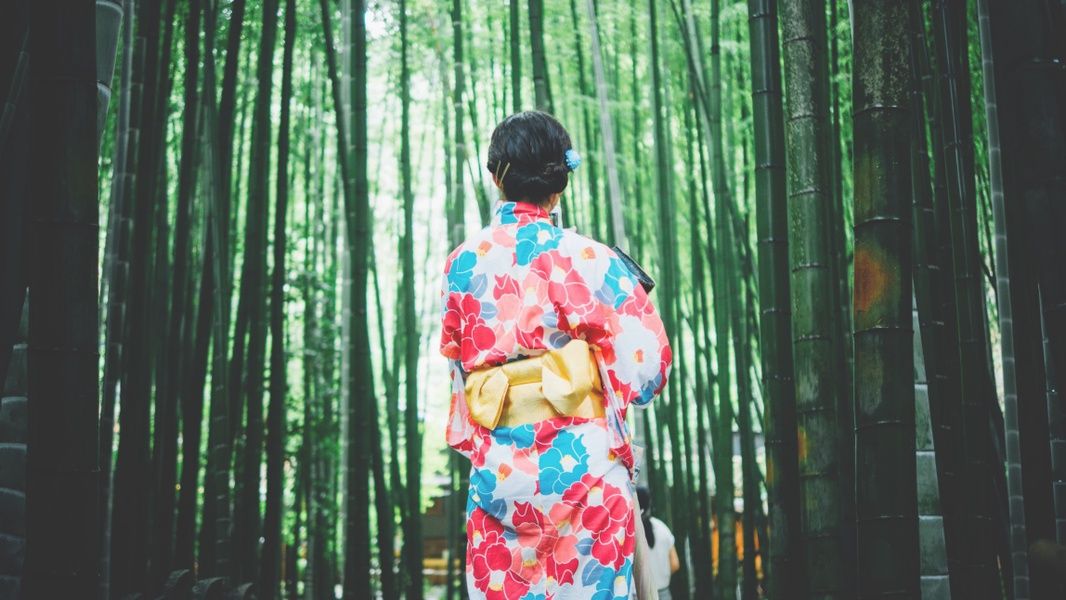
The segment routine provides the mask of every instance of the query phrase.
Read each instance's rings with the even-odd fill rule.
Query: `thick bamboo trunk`
[[[998,412],[993,378],[989,370],[984,297],[981,278],[981,260],[978,247],[970,85],[965,9],[958,3],[937,2],[933,12],[942,134],[940,154],[947,184],[943,202],[938,209],[947,225],[943,229],[950,237],[950,259],[954,282],[955,304],[954,319],[957,330],[959,365],[959,389],[962,405],[959,451],[963,513],[962,517],[964,575],[957,593],[976,598],[989,597],[1000,583],[997,573],[997,554],[1005,535],[994,527],[1003,488],[988,493],[989,485],[997,487],[996,460],[989,422],[994,410]]]
[[[1061,270],[1066,251],[1060,232],[1066,224],[1066,214],[1060,202],[1065,190],[1062,175],[1066,166],[1066,109],[1066,84],[1060,67],[1066,51],[1062,44],[1062,25],[1066,20],[1066,9],[1054,2],[1035,0],[1008,3],[994,0],[988,1],[988,28],[995,62],[994,69],[1002,152],[1004,206],[1008,233],[1018,386],[1022,460],[1024,468],[1026,526],[1030,540],[1054,535],[1061,543],[1066,537],[1066,504],[1063,500],[1065,430],[1061,403],[1053,402],[1056,377],[1060,383],[1066,371],[1066,286]],[[1034,367],[1044,363],[1047,403],[1039,401],[1040,390],[1030,387],[1042,378]],[[1037,579],[1041,572],[1033,568],[1033,596],[1038,598]],[[1035,340],[1039,326],[1046,341],[1042,348]],[[1050,478],[1056,495],[1049,499],[1046,479]],[[1051,438],[1050,459],[1043,436],[1049,433]],[[1036,311],[1042,312],[1041,323],[1034,324]]]
[[[25,217],[28,200],[27,154],[17,150],[25,146],[29,130],[29,120],[26,112],[29,96],[29,50],[28,1],[18,0],[10,5],[10,11],[0,27],[0,87],[3,103],[0,107],[0,156],[2,167],[0,174],[0,374],[0,382],[5,380],[19,326],[20,315],[26,294],[25,251]]]
[[[850,560],[844,552],[847,526],[844,521],[852,497],[842,486],[844,440],[850,439],[851,432],[843,428],[839,415],[841,384],[844,367],[836,322],[839,314],[834,303],[836,284],[831,251],[832,188],[828,178],[830,155],[830,134],[825,14],[824,0],[798,0],[783,3],[781,16],[786,96],[786,144],[788,168],[790,280],[797,419],[801,514],[800,533],[805,545],[809,593],[816,598],[850,597]]]
[[[31,599],[76,597],[99,586],[100,530],[97,524],[100,479],[98,465],[98,297],[97,117],[94,4],[87,0],[76,2],[33,2],[30,12],[32,70],[28,95],[31,103],[30,184],[34,200],[29,211],[29,296],[28,391],[33,400],[28,407],[25,523],[28,536],[21,597]]]
[[[853,66],[855,220],[855,412],[857,551],[857,598],[917,597],[920,588],[915,447],[915,404],[913,380],[888,375],[895,370],[905,373],[913,371],[910,197],[911,183],[909,98],[911,93],[908,30],[910,5],[904,0],[881,2],[855,1],[854,14],[856,46]],[[883,554],[885,543],[895,550],[890,558]]]
[[[770,524],[768,594],[773,598],[791,598],[803,588],[802,548],[799,543],[799,487],[796,435],[796,406],[793,379],[787,221],[788,215],[784,160],[785,156],[780,57],[777,27],[777,0],[749,0],[749,31],[752,77],[752,95],[755,136],[755,166],[756,215],[759,256],[760,356],[762,362],[767,481]]]

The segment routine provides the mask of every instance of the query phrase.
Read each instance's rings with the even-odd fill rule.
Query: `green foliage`
[[[844,0],[394,0],[295,2],[290,63],[278,41],[284,4],[223,0],[139,2],[129,73],[124,62],[116,76],[131,83],[129,132],[111,111],[98,165],[102,211],[118,225],[100,229],[108,351],[102,359],[105,422],[118,414],[122,426],[114,444],[105,441],[101,459],[115,459],[116,592],[149,591],[170,567],[198,564],[198,574],[253,580],[260,569],[273,592],[281,572],[290,580],[277,594],[329,594],[343,583],[350,597],[418,598],[431,579],[419,576],[424,558],[454,556],[462,544],[465,468],[443,449],[450,385],[439,353],[439,283],[445,255],[467,232],[482,226],[497,193],[483,164],[493,124],[518,109],[548,108],[566,125],[586,165],[574,174],[564,197],[567,224],[606,243],[620,238],[612,219],[618,210],[630,251],[660,282],[654,295],[677,354],[667,393],[643,413],[638,430],[649,451],[646,473],[662,517],[678,536],[683,572],[673,579],[677,598],[853,596],[855,519],[897,473],[871,472],[871,443],[854,425],[878,419],[867,388],[872,369],[909,386],[908,344],[869,340],[888,322],[867,315],[865,299],[851,293],[881,238],[868,223],[879,218],[906,219],[885,263],[903,279],[892,288],[891,326],[909,328],[910,260],[913,268],[950,555],[959,552],[954,516],[974,523],[992,517],[993,502],[971,511],[960,501],[998,479],[988,423],[999,407],[989,364],[998,331],[984,101],[975,15],[915,13],[915,20],[875,21],[916,49],[907,74],[916,121],[902,120],[892,148],[852,99],[890,81],[869,70],[888,49],[853,36],[852,3]],[[891,460],[904,460],[914,438],[905,390],[882,390],[906,430],[894,432]],[[887,197],[879,180],[897,160],[916,160]],[[169,507],[176,476],[149,479],[150,463],[169,475],[183,468],[176,511]],[[158,515],[139,512],[132,499],[154,492]],[[259,514],[269,508],[270,542],[261,556]],[[145,574],[150,532],[157,532],[151,576]],[[981,539],[986,568],[994,558],[991,537]],[[461,594],[461,573],[453,573],[446,594]],[[264,414],[269,415],[269,451],[263,452]],[[130,159],[112,159],[129,138]]]

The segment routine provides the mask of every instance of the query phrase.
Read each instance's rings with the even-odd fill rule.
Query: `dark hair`
[[[649,489],[644,486],[636,486],[637,498],[640,504],[641,509],[640,513],[648,545],[653,548],[655,544],[654,529],[651,522],[651,498]]]
[[[551,195],[562,192],[568,184],[569,168],[565,159],[566,151],[571,148],[570,136],[560,122],[550,115],[539,111],[526,111],[511,115],[498,124],[491,137],[486,164],[487,169],[500,179],[500,184],[506,200],[541,204]]]

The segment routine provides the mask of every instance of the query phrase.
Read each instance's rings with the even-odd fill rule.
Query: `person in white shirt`
[[[659,591],[659,600],[671,600],[669,586],[672,574],[680,570],[680,562],[674,545],[675,539],[673,534],[665,523],[651,515],[651,497],[648,488],[640,485],[636,489],[641,508],[641,518],[649,548],[650,572],[656,587]]]

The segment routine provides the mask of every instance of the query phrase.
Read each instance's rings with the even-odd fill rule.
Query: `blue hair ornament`
[[[574,171],[581,165],[582,159],[579,153],[571,148],[564,153],[565,161],[567,166],[570,171]]]

